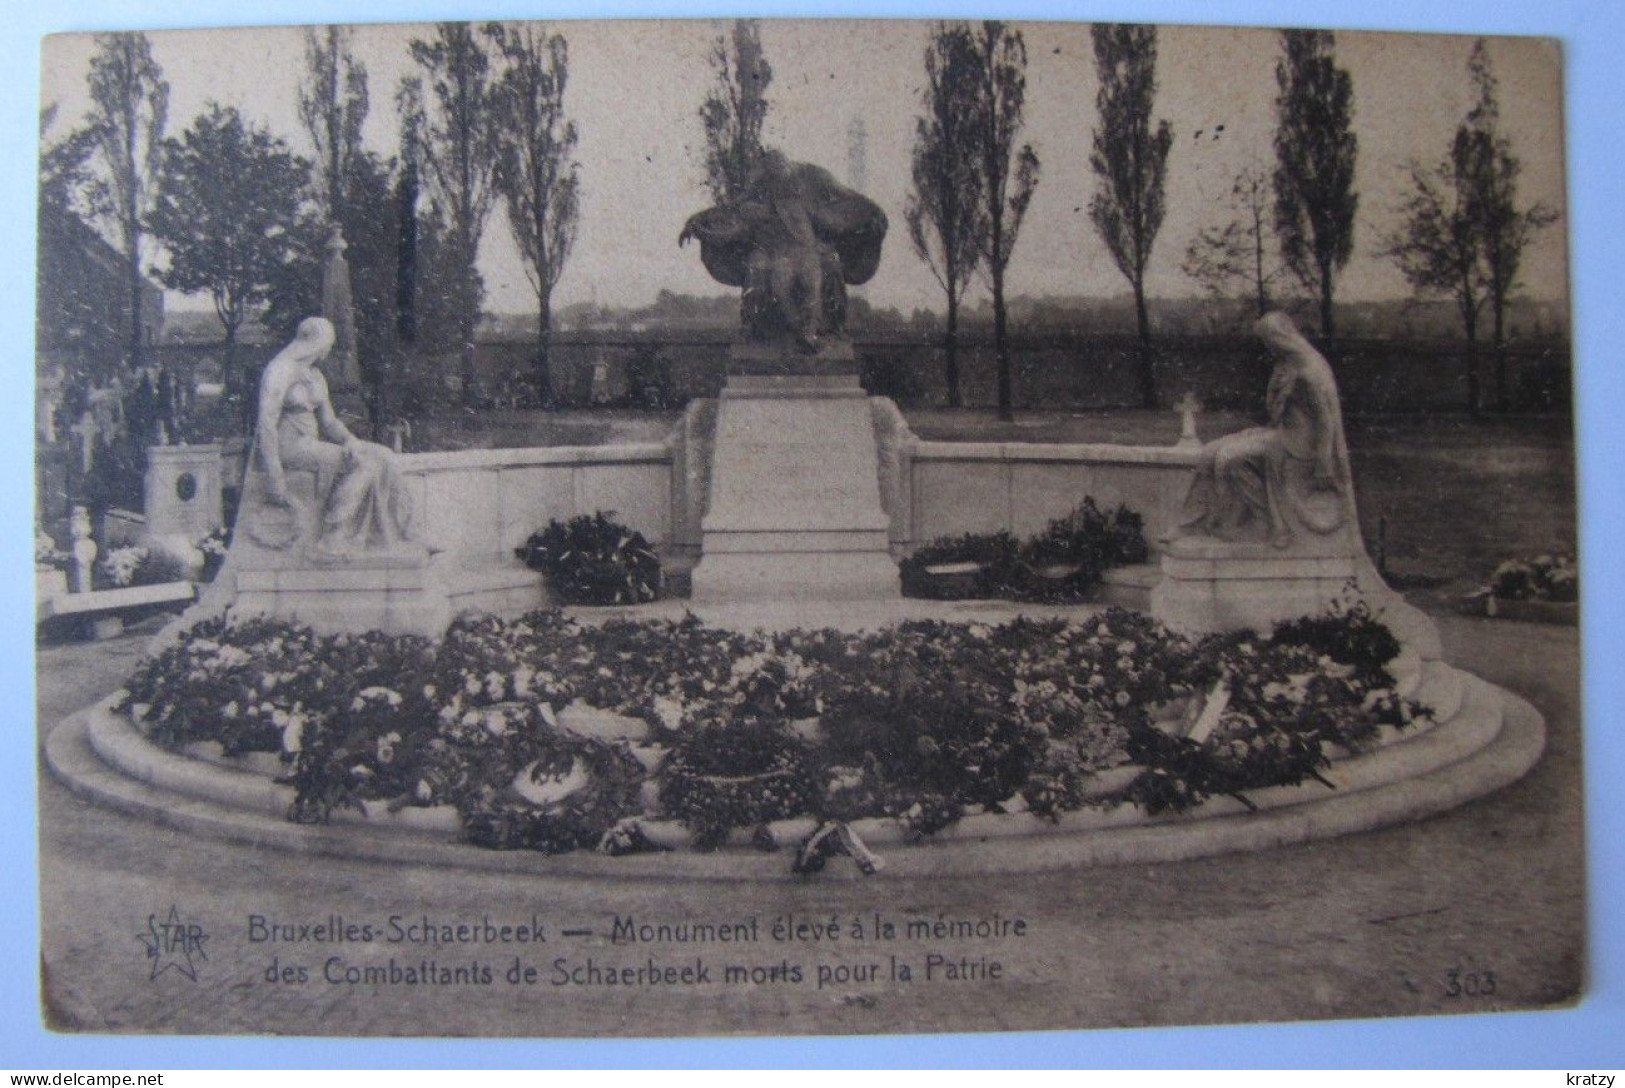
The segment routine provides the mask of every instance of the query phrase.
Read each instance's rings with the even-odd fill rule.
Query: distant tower
[[[847,129],[847,181],[850,188],[860,193],[865,191],[866,181],[866,156],[867,134],[864,119],[860,116],[853,118]]]

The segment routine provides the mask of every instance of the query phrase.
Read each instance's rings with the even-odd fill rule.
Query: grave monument
[[[877,204],[837,182],[827,171],[767,149],[741,197],[691,216],[679,235],[679,245],[696,238],[706,270],[719,282],[742,289],[740,332],[729,350],[728,371],[717,414],[708,504],[701,523],[701,560],[693,574],[693,599],[698,603],[741,600],[886,598],[900,595],[897,567],[888,550],[889,519],[882,505],[875,428],[870,403],[859,382],[857,360],[845,328],[846,287],[870,280],[878,264],[888,220]]]
[[[149,447],[147,451],[148,465],[144,480],[144,510],[149,536],[196,541],[223,525],[223,503],[221,469],[221,445],[211,443],[195,445],[162,445]]]

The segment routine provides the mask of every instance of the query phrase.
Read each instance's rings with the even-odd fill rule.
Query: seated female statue
[[[1229,541],[1264,539],[1279,549],[1355,526],[1352,485],[1337,388],[1329,365],[1283,313],[1273,312],[1258,320],[1254,329],[1275,362],[1266,393],[1267,425],[1231,434],[1207,444],[1187,499],[1178,536],[1205,535]]]
[[[327,383],[317,364],[326,357],[334,342],[334,326],[322,317],[309,317],[302,322],[294,340],[267,364],[261,382],[255,445],[244,495],[249,535],[260,545],[281,551],[302,542],[310,559],[340,559],[422,550],[415,542],[411,494],[396,470],[394,453],[386,447],[359,439],[340,421],[331,404]],[[289,490],[289,472],[308,471],[315,473],[315,510],[310,510]]]

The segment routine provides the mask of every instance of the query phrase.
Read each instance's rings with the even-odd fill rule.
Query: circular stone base
[[[1133,806],[1080,810],[1050,824],[1029,814],[973,814],[920,843],[910,843],[894,820],[858,820],[853,829],[886,860],[880,877],[965,876],[1072,868],[1100,864],[1163,862],[1300,843],[1402,823],[1434,815],[1508,785],[1532,769],[1544,748],[1544,720],[1528,702],[1468,674],[1434,663],[1430,686],[1460,692],[1458,706],[1431,728],[1408,731],[1374,751],[1338,760],[1325,775],[1337,789],[1314,782],[1249,791],[1256,812],[1229,798],[1215,797],[1187,813],[1149,816]],[[165,751],[150,743],[123,715],[112,712],[110,698],[59,723],[45,742],[48,766],[72,791],[97,803],[191,833],[302,853],[601,880],[799,880],[790,867],[791,850],[768,854],[742,846],[708,854],[685,851],[611,858],[584,851],[552,857],[528,851],[494,852],[461,842],[454,812],[411,808],[391,815],[375,805],[366,818],[347,814],[326,826],[299,825],[285,820],[294,791],[266,777]],[[777,838],[791,844],[812,825],[806,820],[785,822]],[[857,866],[836,861],[821,878],[858,879]]]

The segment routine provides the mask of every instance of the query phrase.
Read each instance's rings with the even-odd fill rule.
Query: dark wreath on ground
[[[468,841],[485,847],[620,854],[653,847],[639,821],[678,820],[701,849],[718,846],[732,832],[795,817],[842,822],[884,816],[925,837],[972,811],[1021,812],[1050,821],[1085,805],[1136,804],[1149,813],[1186,810],[1209,798],[1319,777],[1333,745],[1352,751],[1371,745],[1383,724],[1402,728],[1427,710],[1399,695],[1387,666],[1401,651],[1396,638],[1359,603],[1280,625],[1267,635],[1240,631],[1191,641],[1139,613],[1115,608],[1077,621],[1018,619],[999,625],[916,620],[870,634],[808,629],[752,636],[706,626],[697,619],[580,621],[558,611],[459,619],[439,641],[377,633],[322,635],[286,620],[202,621],[138,667],[118,702],[153,742],[171,751],[213,741],[227,754],[278,753],[295,793],[289,819],[323,823],[339,808],[454,806]],[[572,704],[642,720],[647,743],[603,739],[563,725]],[[1183,735],[1203,698],[1222,684],[1228,695],[1222,715],[1199,742]],[[1098,789],[1107,772],[1120,786]]]

